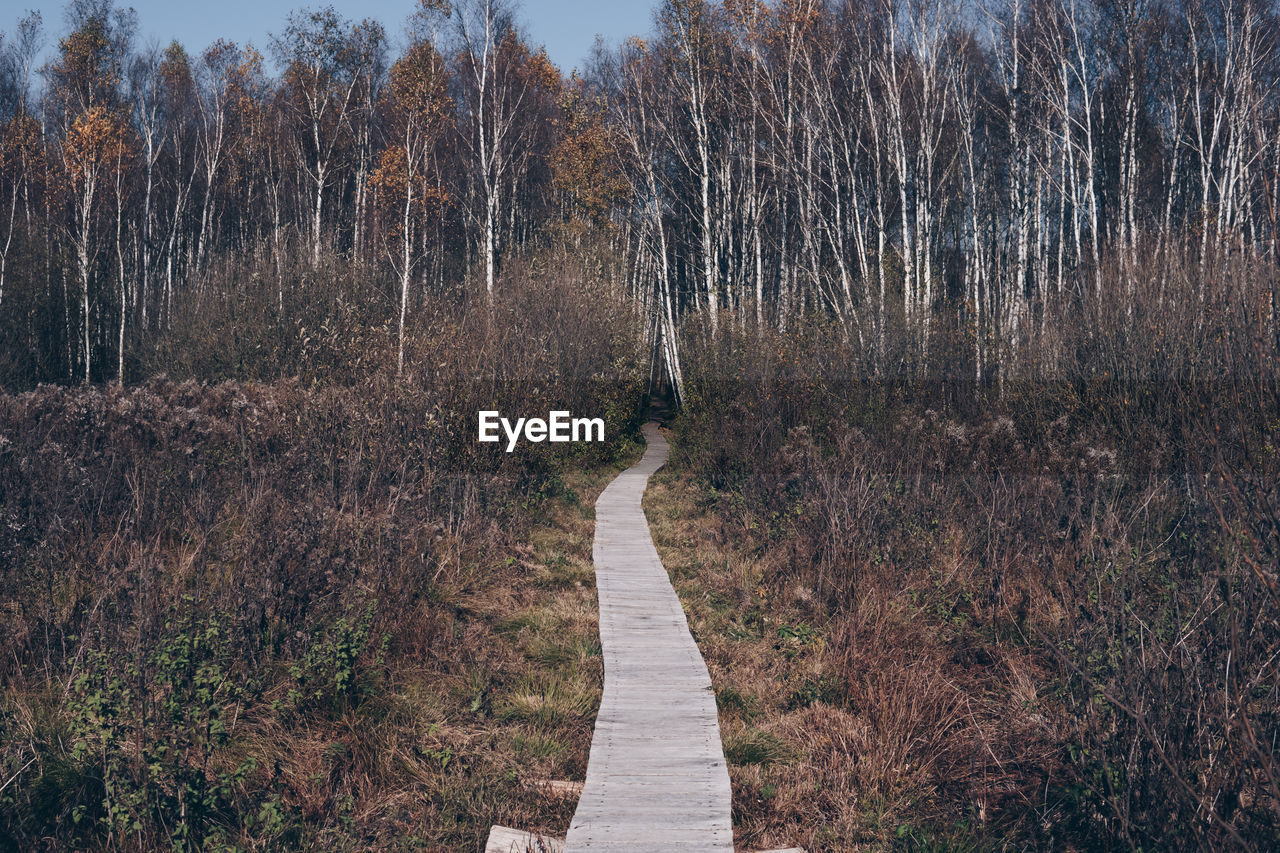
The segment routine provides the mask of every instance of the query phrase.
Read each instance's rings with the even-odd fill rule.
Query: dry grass
[[[480,849],[491,824],[514,826],[551,835],[562,835],[572,815],[576,799],[552,796],[529,782],[547,779],[582,780],[602,683],[593,580],[590,570],[591,505],[616,468],[566,474],[567,497],[554,500],[545,518],[530,529],[527,543],[514,543],[504,565],[488,573],[483,584],[451,603],[461,615],[458,627],[474,660],[464,670],[442,679],[449,667],[445,660],[406,673],[406,705],[415,708],[425,723],[425,752],[436,760],[417,763],[424,783],[417,794],[416,826],[384,841],[400,843],[416,834],[430,847],[446,850]],[[440,755],[452,756],[442,767]]]
[[[874,849],[910,841],[919,826],[939,819],[978,824],[997,820],[1006,804],[1036,795],[1030,780],[1042,779],[1051,764],[1055,733],[1035,690],[1045,677],[1041,660],[1020,643],[991,640],[922,608],[920,589],[939,580],[926,566],[910,576],[869,581],[847,611],[833,612],[819,602],[812,588],[794,580],[786,547],[762,550],[734,535],[692,477],[670,468],[657,475],[644,499],[656,543],[689,615],[692,629],[707,660],[717,693],[724,744],[732,769],[736,842],[743,850],[800,845],[811,851]]]
[[[574,798],[552,796],[528,782],[546,779],[582,780],[602,681],[591,558],[592,508],[596,496],[621,464],[566,471],[557,497],[533,507],[509,536],[496,531],[480,540],[444,537],[432,545],[435,569],[426,594],[406,608],[388,607],[353,651],[354,684],[339,701],[311,704],[294,696],[298,683],[279,670],[242,694],[212,701],[229,734],[226,743],[209,750],[208,777],[217,778],[253,760],[234,793],[241,810],[233,839],[246,848],[425,850],[479,850],[492,823],[563,835],[573,812]],[[91,753],[86,764],[49,741],[68,729],[67,703],[26,679],[5,684],[6,748],[30,742],[43,757],[8,790],[9,831],[29,829],[41,809],[57,808],[70,796],[79,796],[92,807],[101,771]],[[117,746],[123,756],[140,754],[151,746],[128,737]],[[47,816],[50,837],[72,831],[56,813]],[[71,789],[53,789],[59,760],[65,763]],[[99,743],[106,728],[95,728],[84,741]],[[151,843],[126,838],[123,847],[147,848]],[[94,847],[91,824],[79,844]],[[193,615],[195,625],[205,625],[205,616]]]
[[[266,383],[151,380],[137,387],[42,389],[0,399],[0,618],[0,845],[0,849],[367,849],[478,849],[492,823],[564,831],[573,807],[520,784],[527,777],[582,778],[601,677],[590,561],[591,502],[629,450],[643,376],[625,309],[602,289],[597,304],[560,279],[507,282],[496,310],[444,305],[412,343],[405,376],[396,378],[378,356],[340,376],[317,373]],[[475,412],[485,407],[531,414],[561,407],[604,415],[611,441],[578,447],[526,445],[511,454],[474,441]],[[341,330],[320,344],[326,363],[345,360]],[[566,342],[558,333],[567,326],[582,332],[582,342]]]
[[[1271,747],[1280,731],[1276,554],[1280,553],[1274,382],[1242,369],[1221,384],[1097,382],[1024,384],[995,397],[952,386],[881,386],[843,382],[825,349],[805,350],[790,340],[769,342],[738,356],[770,368],[776,342],[783,375],[699,380],[697,400],[676,422],[673,470],[661,474],[649,501],[658,536],[717,680],[737,792],[738,828],[747,844],[806,841],[818,850],[872,842],[901,848],[1176,849],[1270,850],[1280,843],[1280,766]]]

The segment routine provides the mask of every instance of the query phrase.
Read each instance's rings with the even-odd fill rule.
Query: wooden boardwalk
[[[732,853],[731,788],[718,729],[717,711],[707,667],[690,633],[683,610],[654,547],[640,503],[650,475],[665,463],[669,448],[655,424],[644,427],[649,446],[642,460],[619,476],[603,491],[596,504],[596,525],[593,552],[599,600],[599,623],[605,671],[603,696],[595,728],[584,787],[566,839],[565,853],[592,853],[596,851],[702,851],[706,853]]]

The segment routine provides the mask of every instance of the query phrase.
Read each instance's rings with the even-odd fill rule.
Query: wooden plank
[[[605,671],[605,686],[591,746],[586,779],[566,840],[566,852],[665,850],[705,853],[733,853],[730,782],[719,734],[717,712],[707,667],[690,633],[684,611],[654,547],[640,503],[649,477],[667,461],[668,446],[654,423],[644,427],[649,446],[641,462],[619,475],[601,494],[596,505],[596,529],[593,549],[600,614],[600,632]]]
[[[583,786],[582,782],[563,780],[535,779],[533,780],[523,780],[522,784],[525,788],[537,791],[551,797],[579,797]]]
[[[496,825],[492,827],[483,853],[563,853],[565,843],[561,840]]]

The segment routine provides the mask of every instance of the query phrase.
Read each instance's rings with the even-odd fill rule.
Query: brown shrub
[[[452,814],[448,789],[470,790],[472,772],[490,786],[502,772],[429,728],[430,704],[403,699],[414,675],[472,716],[493,714],[493,693],[516,679],[520,666],[492,626],[500,616],[469,610],[466,601],[495,583],[528,584],[511,554],[552,495],[564,494],[567,469],[612,462],[626,447],[638,419],[640,362],[619,301],[601,291],[587,304],[564,282],[511,280],[496,311],[438,308],[438,327],[416,338],[407,374],[400,379],[374,361],[322,382],[327,356],[312,359],[302,377],[260,383],[152,379],[132,388],[42,388],[0,400],[0,612],[12,629],[0,635],[0,778],[0,846],[153,849],[158,846],[330,844],[343,837],[376,845],[410,837],[425,811],[403,801],[404,788],[428,777],[438,799],[418,836],[470,846],[481,822],[506,806],[483,796],[473,815]],[[475,441],[476,410],[489,407],[527,415],[559,406],[606,417],[606,446],[529,445],[511,453]]]
[[[770,601],[792,601],[830,645],[822,673],[840,689],[815,692],[848,716],[839,740],[811,741],[830,754],[808,758],[819,769],[849,757],[837,776],[847,796],[880,798],[876,813],[899,822],[894,834],[864,816],[859,825],[868,837],[911,844],[997,842],[1052,847],[1175,849],[1270,849],[1280,842],[1280,768],[1270,747],[1280,736],[1280,699],[1275,690],[1280,644],[1276,565],[1280,550],[1280,384],[1268,323],[1248,311],[1247,268],[1229,268],[1199,321],[1187,307],[1144,300],[1150,335],[1122,312],[1100,312],[1060,331],[1052,352],[1025,353],[990,389],[948,378],[946,365],[925,366],[924,378],[882,384],[848,377],[856,357],[818,325],[783,335],[725,330],[720,341],[694,343],[688,406],[677,423],[676,461],[699,479],[706,504],[718,514],[721,542],[738,542],[763,568]],[[808,810],[796,796],[795,826],[820,820],[834,805]],[[1177,268],[1169,287],[1186,288],[1194,270]],[[789,837],[775,811],[770,838]]]

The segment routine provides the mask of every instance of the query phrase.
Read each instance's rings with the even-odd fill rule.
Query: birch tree
[[[415,41],[404,56],[391,67],[387,100],[391,131],[395,142],[383,150],[379,163],[368,180],[382,209],[396,212],[396,220],[388,229],[386,245],[387,256],[399,279],[397,376],[403,373],[406,320],[412,276],[419,259],[414,252],[418,244],[416,235],[430,203],[443,203],[428,177],[433,151],[446,125],[451,104],[447,92],[447,79],[442,58],[428,41]],[[398,253],[391,248],[398,237]]]
[[[458,5],[453,12],[459,46],[459,78],[464,126],[464,141],[470,156],[478,189],[480,213],[471,213],[480,226],[480,245],[484,263],[486,296],[491,306],[494,300],[498,245],[498,231],[502,216],[502,186],[509,167],[510,153],[516,141],[513,137],[515,114],[523,99],[520,84],[498,60],[501,46],[513,33],[512,9],[502,0],[469,0]]]
[[[312,185],[311,227],[312,265],[319,265],[323,234],[323,215],[325,192],[333,181],[350,131],[350,115],[368,56],[356,29],[330,6],[318,11],[292,13],[283,34],[274,39],[273,45],[281,64],[285,67],[284,79],[287,101],[296,122],[294,141],[297,147],[298,162]]]
[[[719,260],[716,250],[718,239],[712,196],[714,121],[715,77],[723,71],[720,50],[718,25],[711,5],[704,0],[667,0],[657,16],[668,52],[667,59],[672,76],[671,82],[681,114],[668,127],[668,135],[674,149],[679,152],[696,180],[697,200],[693,205],[699,229],[701,282],[702,288],[700,302],[705,307],[713,336],[717,332],[720,297],[718,284]],[[690,131],[688,146],[684,145],[681,124],[686,123]]]

